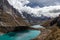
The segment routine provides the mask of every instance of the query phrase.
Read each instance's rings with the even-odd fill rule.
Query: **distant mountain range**
[[[34,14],[29,14],[26,12],[22,12],[22,14],[29,23],[34,24],[41,24],[39,23],[43,21],[50,20],[52,18],[41,15],[41,17],[35,17]],[[33,15],[33,16],[32,17],[32,15]]]

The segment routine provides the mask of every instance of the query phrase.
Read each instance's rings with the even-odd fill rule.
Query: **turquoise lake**
[[[30,40],[36,38],[41,32],[37,30],[27,30],[23,31],[17,32],[12,32],[1,35],[0,36],[0,40]],[[37,26],[36,25],[36,27],[37,27]]]

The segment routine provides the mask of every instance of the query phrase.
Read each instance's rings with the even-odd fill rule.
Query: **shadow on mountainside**
[[[46,21],[41,25],[45,27],[49,27],[58,26],[56,27],[60,28],[60,14],[59,16],[50,20]]]

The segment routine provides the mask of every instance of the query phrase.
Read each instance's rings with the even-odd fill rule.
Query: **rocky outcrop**
[[[22,18],[20,13],[14,8],[9,4],[7,0],[1,0],[0,3],[1,1],[0,8],[0,31],[4,32],[8,32],[12,31],[16,29],[16,26],[18,28],[22,27],[24,30],[25,26],[27,29],[29,25],[30,26],[31,25],[23,20],[25,19]]]
[[[42,26],[47,27],[51,26],[50,27],[56,26],[60,28],[60,16],[57,17],[47,21],[43,22]]]

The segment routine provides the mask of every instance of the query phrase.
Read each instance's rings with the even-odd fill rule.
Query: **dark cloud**
[[[32,7],[33,7],[33,8],[37,6],[41,7],[45,7],[44,6],[42,3],[38,4],[39,3],[30,3],[26,5]]]
[[[48,12],[53,13],[60,13],[60,9],[56,10],[58,9],[55,9]]]
[[[46,6],[50,6],[59,5],[60,4],[60,0],[29,0],[30,2],[29,6],[35,6],[35,5],[38,6],[42,7]],[[36,5],[36,4],[37,4],[38,5]]]

